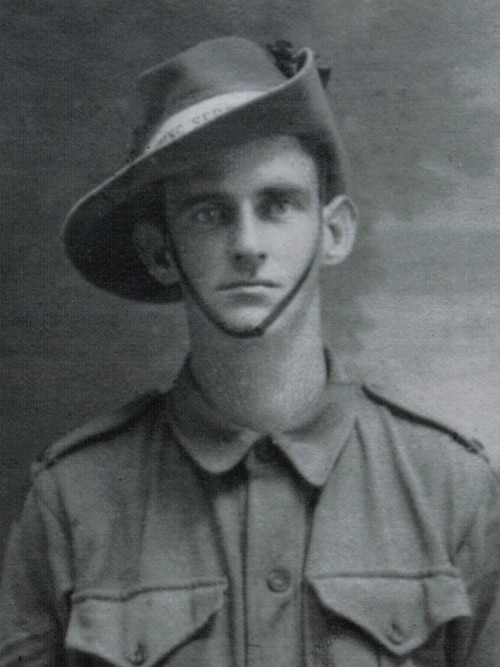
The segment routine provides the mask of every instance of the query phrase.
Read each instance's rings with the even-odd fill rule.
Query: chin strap
[[[261,323],[250,329],[242,331],[229,327],[223,323],[220,319],[210,308],[196,290],[183,268],[175,245],[171,236],[169,239],[169,246],[171,253],[173,262],[181,280],[182,285],[196,303],[207,319],[227,335],[236,338],[247,339],[261,337],[267,330],[277,319],[289,305],[297,294],[309,276],[313,267],[319,251],[321,235],[321,225],[319,225],[317,237],[314,250],[308,263],[292,288]]]

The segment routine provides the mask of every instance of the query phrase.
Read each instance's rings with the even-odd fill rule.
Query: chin
[[[234,317],[224,317],[220,319],[221,323],[227,328],[238,333],[246,333],[251,332],[259,327],[265,320],[268,314],[266,311],[265,313],[255,314],[245,314],[244,316]]]
[[[212,311],[215,316],[222,325],[229,330],[236,333],[241,334],[249,333],[259,328],[267,319],[273,311],[273,304],[267,303],[240,304],[236,305],[233,304],[229,307],[221,307],[216,310]]]

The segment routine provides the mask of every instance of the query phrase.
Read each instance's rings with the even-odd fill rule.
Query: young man
[[[370,390],[339,381],[325,352],[320,320],[320,266],[339,264],[351,251],[355,233],[355,211],[345,192],[338,138],[312,52],[306,49],[296,55],[282,43],[275,53],[279,69],[259,46],[242,39],[226,38],[202,43],[144,75],[142,82],[147,102],[146,119],[130,164],[75,206],[65,226],[65,244],[76,267],[93,283],[127,297],[158,302],[185,299],[191,349],[180,376],[166,395],[150,395],[103,420],[92,423],[49,448],[34,468],[33,487],[10,541],[3,583],[0,640],[0,665],[28,665],[319,666],[354,667],[388,665],[491,667],[500,663],[498,582],[500,561],[499,486],[478,446],[439,424],[412,413]]]

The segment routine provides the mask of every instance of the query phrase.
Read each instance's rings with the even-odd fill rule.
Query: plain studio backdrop
[[[389,387],[403,401],[413,402],[483,441],[493,460],[500,463],[500,186],[499,132],[500,124],[500,7],[497,0],[213,0],[204,3],[194,0],[3,0],[0,7],[1,115],[1,331],[0,550],[29,485],[29,461],[51,441],[90,418],[107,411],[153,387],[167,387],[188,349],[182,308],[134,305],[89,287],[70,267],[60,245],[59,230],[68,208],[89,189],[97,185],[124,162],[135,115],[133,94],[137,73],[204,39],[237,33],[263,43],[286,37],[297,46],[310,45],[332,69],[329,91],[349,157],[352,195],[360,209],[361,231],[356,252],[344,267],[324,274],[324,318],[328,344],[349,373]]]

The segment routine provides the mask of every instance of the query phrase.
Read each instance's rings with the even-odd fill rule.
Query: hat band
[[[170,117],[162,124],[145,148],[145,153],[150,153],[166,146],[194,130],[201,127],[215,119],[263,95],[266,91],[257,91],[253,90],[228,93],[212,97],[186,108]]]

